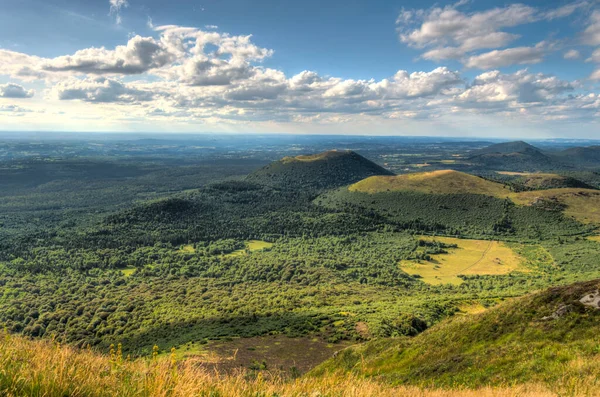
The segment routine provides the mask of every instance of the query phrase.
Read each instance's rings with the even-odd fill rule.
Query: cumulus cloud
[[[34,90],[27,90],[22,86],[17,84],[11,83],[6,84],[0,84],[0,98],[30,98],[34,96]]]
[[[42,78],[46,75],[44,72],[40,70],[39,66],[43,59],[39,57],[13,51],[0,49],[0,74],[6,75],[24,81],[30,81]]]
[[[37,79],[50,79],[59,75],[137,75],[147,73],[153,73],[160,77],[193,86],[224,86],[243,79],[250,79],[260,71],[259,63],[266,58],[272,56],[273,50],[259,47],[252,42],[252,35],[234,36],[224,33],[203,31],[199,29],[175,26],[160,26],[155,29],[160,34],[159,38],[135,36],[129,40],[127,44],[118,46],[113,49],[99,48],[89,48],[78,51],[71,55],[60,56],[55,58],[42,58],[0,49],[0,73],[18,78]]]
[[[81,100],[86,102],[101,103],[115,102],[130,103],[145,101],[150,101],[154,97],[155,93],[131,87],[119,81],[100,77],[98,78],[80,80],[74,79],[58,83],[52,88],[51,93],[54,98],[61,100]]]
[[[72,55],[62,56],[45,61],[41,66],[42,71],[55,72],[71,72],[91,74],[141,74],[151,69],[160,68],[173,60],[173,54],[169,53],[162,45],[153,38],[148,37],[134,36],[126,45],[118,46],[113,50],[108,50],[104,48],[90,48],[78,51]]]
[[[465,66],[471,68],[486,69],[490,69],[503,67],[518,64],[533,64],[542,62],[546,51],[544,43],[541,43],[533,47],[518,47],[501,50],[495,50],[478,55],[469,57],[465,62]]]
[[[420,58],[436,61],[452,60],[459,60],[464,63],[477,62],[474,53],[481,50],[497,49],[506,47],[521,37],[517,34],[505,31],[517,26],[542,20],[550,20],[569,16],[579,9],[590,5],[586,0],[566,5],[555,9],[544,10],[521,4],[513,4],[503,7],[498,7],[483,11],[471,12],[464,12],[459,9],[468,2],[461,1],[455,4],[444,7],[435,6],[429,9],[403,10],[397,20],[400,41],[411,47],[424,50]],[[504,51],[515,50],[503,54],[509,55],[517,64],[528,63],[535,63],[540,61],[539,52],[533,50],[527,51],[522,46],[514,49],[510,48]],[[491,51],[483,59],[494,57],[495,52]],[[513,63],[502,62],[503,67]],[[499,65],[500,61],[494,61],[493,65]],[[537,56],[532,54],[537,52]]]
[[[535,74],[528,73],[525,69],[512,74],[503,74],[498,71],[493,71],[484,73],[476,77],[473,82],[465,91],[455,98],[460,102],[485,102],[514,101],[518,103],[547,102],[555,99],[560,95],[575,89],[574,85],[569,82],[561,80],[554,76],[549,76],[541,73]]]

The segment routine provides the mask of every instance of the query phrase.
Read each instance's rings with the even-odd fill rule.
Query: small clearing
[[[127,268],[120,269],[120,270],[123,275],[123,276],[128,277],[135,273],[136,269],[135,267],[125,267]]]
[[[233,257],[245,255],[249,252],[254,252],[259,251],[273,247],[273,243],[268,242],[259,240],[250,240],[245,242],[246,246],[244,249],[240,249],[229,253],[224,255],[224,257]]]

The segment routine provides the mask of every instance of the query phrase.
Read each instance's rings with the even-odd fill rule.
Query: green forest
[[[445,319],[461,315],[471,307],[491,308],[502,302],[542,288],[600,278],[600,243],[594,240],[597,225],[581,223],[565,214],[563,204],[521,205],[507,199],[466,192],[459,194],[431,194],[407,191],[371,193],[349,192],[347,185],[378,173],[392,178],[394,174],[361,156],[329,151],[321,157],[285,158],[260,170],[264,160],[250,159],[213,164],[177,165],[156,158],[141,165],[130,160],[58,160],[51,165],[57,170],[39,174],[39,160],[11,160],[0,205],[3,210],[0,249],[0,322],[8,332],[103,351],[119,343],[126,354],[146,357],[158,345],[162,351],[227,343],[235,339],[274,336],[313,338],[339,346],[384,338],[414,336]],[[466,250],[459,245],[435,241],[442,236],[478,242],[497,242],[520,258],[517,271],[457,272],[459,284],[428,283],[418,274],[407,274],[400,265],[407,260],[435,270],[445,265],[436,258],[459,258]],[[518,192],[520,180],[485,177]],[[327,171],[327,161],[334,161],[333,173],[319,180],[319,174]],[[488,258],[498,266],[503,258]],[[592,185],[582,183],[581,188],[594,189]],[[259,170],[246,176],[247,168]],[[348,175],[337,178],[348,167]]]

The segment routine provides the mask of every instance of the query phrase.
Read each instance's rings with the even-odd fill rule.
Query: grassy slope
[[[541,191],[532,191],[522,192],[511,195],[511,199],[518,204],[524,205],[528,205],[540,199],[553,200],[561,203],[566,206],[564,213],[574,218],[583,223],[587,223],[600,224],[600,191],[596,190],[572,188],[567,188],[563,189],[553,189]]]
[[[458,194],[463,193],[482,194],[497,197],[508,197],[510,191],[501,184],[485,180],[479,177],[456,171],[450,170],[440,170],[431,172],[408,174],[396,176],[376,176],[365,179],[352,185],[348,189],[351,191],[370,193],[375,193],[389,191],[415,191],[424,193],[441,194]]]
[[[473,387],[511,383],[541,382],[552,386],[556,391],[563,390],[572,395],[598,395],[600,391],[600,345],[598,337],[600,330],[600,310],[587,307],[579,303],[579,299],[600,286],[600,279],[563,287],[558,287],[512,300],[480,314],[456,317],[435,326],[414,338],[380,340],[342,351],[338,356],[322,365],[313,373],[320,374],[341,369],[348,370],[390,382],[435,387],[451,387],[457,384]],[[564,316],[551,321],[541,321],[542,317],[551,315],[561,304],[571,305],[572,311]]]
[[[117,396],[176,397],[201,396],[222,397],[292,396],[381,397],[403,396],[438,397],[502,397],[507,396],[540,397],[557,395],[544,386],[534,384],[496,388],[485,387],[477,390],[438,390],[424,391],[414,387],[399,386],[395,387],[348,374],[334,374],[321,377],[306,377],[292,380],[279,377],[274,373],[267,371],[228,376],[220,376],[190,360],[178,362],[175,354],[164,357],[140,359],[131,361],[115,352],[109,356],[102,355],[86,350],[79,350],[45,341],[31,341],[21,337],[3,335],[0,331],[0,395],[8,397],[29,396],[60,397],[68,396],[107,397]]]
[[[514,182],[527,188],[537,190],[559,188],[590,188],[592,187],[583,182],[571,177],[550,173],[529,173],[519,172],[497,171],[498,174],[514,178]]]
[[[583,223],[600,224],[600,191],[591,189],[579,188],[562,188],[537,191],[512,192],[500,183],[489,181],[479,177],[457,171],[447,170],[391,176],[372,176],[347,187],[350,192],[359,192],[371,194],[377,193],[411,191],[432,194],[456,194],[467,193],[491,196],[502,199],[509,198],[518,205],[530,205],[541,199],[554,201],[565,205],[564,213]]]

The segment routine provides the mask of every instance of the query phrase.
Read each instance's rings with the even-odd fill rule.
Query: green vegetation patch
[[[374,341],[361,346],[345,350],[316,370],[314,375],[341,369],[371,376],[396,384],[410,384],[431,387],[454,387],[459,384],[465,387],[539,382],[558,387],[569,386],[562,383],[590,374],[599,374],[600,352],[597,335],[600,330],[600,310],[585,306],[579,302],[581,298],[598,289],[600,281],[596,280],[563,287],[555,287],[539,293],[515,299],[476,315],[458,316],[433,327],[416,337]]]

